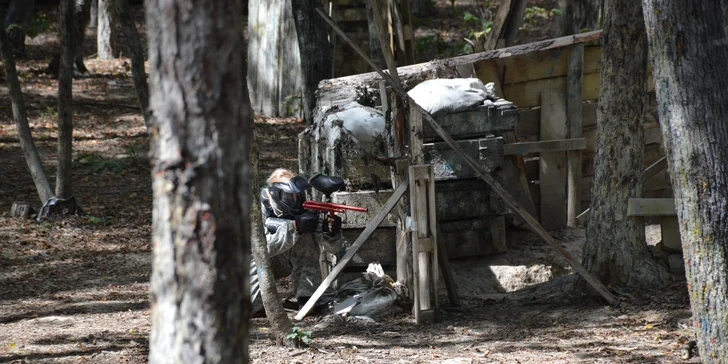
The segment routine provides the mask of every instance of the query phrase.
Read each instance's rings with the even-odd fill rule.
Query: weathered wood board
[[[349,262],[348,265],[358,266],[362,266],[366,267],[370,262],[377,261],[384,265],[396,265],[396,236],[394,227],[380,227],[376,229],[365,243],[361,247]],[[358,229],[342,229],[344,239],[349,243],[353,243],[356,239],[364,230],[364,228]]]
[[[503,215],[470,220],[449,222],[440,222],[438,227],[439,241],[445,245],[449,258],[453,259],[476,256],[489,255],[506,251],[505,238],[505,224]]]
[[[346,210],[342,213],[337,214],[342,217],[342,228],[364,228],[367,224],[386,203],[394,191],[390,190],[371,191],[345,192],[336,192],[331,195],[333,203],[367,208],[368,212],[362,212]],[[397,224],[394,214],[390,213],[379,226],[385,227],[393,227]]]
[[[541,225],[548,230],[562,229],[566,223],[566,167],[567,161],[565,152],[540,153],[540,171],[539,176],[541,195]],[[567,136],[566,105],[564,94],[560,92],[542,92],[541,99],[542,120],[541,125],[541,140],[562,139]]]

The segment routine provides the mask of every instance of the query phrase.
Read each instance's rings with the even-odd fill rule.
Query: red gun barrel
[[[322,202],[314,201],[306,201],[302,204],[304,208],[312,209],[327,210],[332,210],[338,212],[343,212],[343,210],[349,210],[363,212],[367,212],[368,210],[367,208],[338,204]]]

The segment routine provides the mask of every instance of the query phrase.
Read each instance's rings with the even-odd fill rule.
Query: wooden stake
[[[567,79],[567,108],[569,131],[569,139],[581,138],[582,134],[582,99],[584,44],[576,44],[571,46],[569,52],[569,59]],[[578,150],[571,150],[567,152],[568,165],[567,218],[567,226],[574,227],[578,225],[577,215],[581,210],[582,151]]]
[[[541,193],[540,216],[541,225],[548,230],[560,229],[566,226],[566,195],[567,169],[566,152],[548,152],[540,153],[539,158],[540,171],[539,176],[539,185]],[[541,93],[541,109],[540,140],[544,141],[549,140],[566,138],[567,129],[566,103],[562,93],[557,91],[546,91]]]

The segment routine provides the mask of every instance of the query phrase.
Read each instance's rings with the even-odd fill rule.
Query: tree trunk
[[[117,41],[118,37],[116,33],[116,26],[118,19],[114,4],[115,0],[98,0],[98,12],[97,19],[98,23],[97,28],[97,55],[100,60],[107,60],[117,58],[119,55],[119,45]]]
[[[41,161],[29,127],[26,110],[13,55],[10,43],[4,28],[0,27],[0,50],[2,54],[7,83],[10,93],[12,111],[18,134],[20,145],[40,199],[43,204],[55,195],[54,194]],[[0,9],[0,18],[2,18],[2,12],[6,9]]]
[[[73,37],[74,43],[74,59],[76,70],[79,74],[87,74],[88,70],[83,61],[84,53],[85,31],[90,19],[91,1],[93,0],[75,0],[74,27],[74,33]]]
[[[58,158],[56,180],[56,197],[61,200],[71,199],[73,195],[71,170],[72,171],[73,112],[72,93],[74,46],[73,42],[74,28],[74,5],[73,0],[61,0],[60,22],[61,42],[61,56],[58,83]]]
[[[320,81],[331,77],[331,62],[332,52],[329,45],[326,25],[315,11],[316,7],[321,7],[321,0],[291,0],[300,51],[304,118],[309,125],[313,120],[313,113],[316,103],[315,92]]]
[[[599,29],[599,21],[601,13],[601,0],[570,0],[574,2],[572,6],[573,11],[572,15],[573,19],[573,26],[572,33],[578,33],[585,30],[588,31]]]
[[[25,57],[25,48],[26,26],[28,21],[33,13],[35,0],[10,0],[6,15],[0,19],[4,19],[4,25],[7,30],[7,35],[14,53],[18,57]]]
[[[645,18],[650,47],[661,126],[675,198],[694,324],[701,360],[705,363],[726,363],[728,359],[728,268],[726,260],[728,256],[728,205],[728,114],[728,74],[725,67],[728,51],[725,45],[726,34],[720,2],[707,1],[695,2],[675,2],[660,0],[644,0]]]
[[[434,0],[412,0],[412,15],[416,17],[422,18],[431,16],[435,14]]]
[[[241,27],[243,10],[247,2],[238,0],[195,2],[191,0],[146,0],[145,4],[149,43],[151,100],[156,122],[152,131],[154,204],[153,209],[153,271],[151,281],[152,327],[150,337],[149,363],[248,363],[249,276],[251,179],[249,160],[253,119],[246,83],[246,44]]]
[[[151,129],[151,110],[149,107],[149,91],[145,69],[144,58],[144,51],[137,30],[129,4],[129,0],[115,0],[117,13],[129,50],[130,55],[132,76],[141,110],[144,118],[147,129]]]
[[[527,6],[527,0],[514,0],[511,6],[511,10],[507,19],[504,30],[502,30],[503,36],[505,40],[505,46],[508,47],[515,45],[516,41],[516,37],[518,30],[522,23],[524,13]]]
[[[94,29],[97,28],[98,20],[98,0],[91,0],[90,17],[89,27]]]
[[[655,289],[662,285],[663,270],[652,260],[645,239],[643,218],[627,216],[627,206],[629,198],[641,197],[643,188],[642,174],[644,157],[643,113],[646,101],[647,63],[647,43],[640,2],[629,0],[612,0],[606,8],[607,21],[602,40],[602,63],[600,96],[597,114],[597,141],[594,184],[592,188],[591,210],[584,249],[583,266],[603,283],[640,289]]]
[[[252,255],[258,269],[258,283],[260,288],[260,292],[265,312],[278,343],[294,343],[285,338],[291,331],[292,325],[285,311],[278,294],[275,277],[272,268],[266,240],[263,231],[263,227],[260,197],[257,181],[259,181],[258,168],[258,152],[256,147],[254,146],[252,154],[253,179],[252,194],[253,194],[251,212],[251,237]]]
[[[382,69],[386,69],[387,68],[380,44],[377,28],[373,16],[373,12],[371,6],[371,0],[366,0],[366,6],[368,27],[369,41],[369,55],[373,62]]]

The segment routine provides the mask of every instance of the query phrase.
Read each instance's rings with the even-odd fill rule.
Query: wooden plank
[[[549,152],[540,154],[540,171],[539,176],[541,195],[541,224],[548,230],[562,229],[566,224],[566,170],[567,160],[564,152]],[[541,140],[562,139],[567,136],[566,111],[566,103],[563,93],[551,91],[542,93],[541,98]]]
[[[409,142],[410,154],[410,165],[419,165],[425,163],[425,156],[423,150],[423,140],[422,138],[423,134],[422,115],[411,109],[410,107],[408,120],[409,124],[409,132],[410,138]]]
[[[381,13],[382,9],[378,0],[370,0],[373,15],[376,25],[381,47],[390,75],[395,82],[399,82],[397,67],[387,35],[388,35]]]
[[[499,64],[501,60],[485,60],[473,64],[476,76],[485,83],[493,82],[495,85],[495,95],[501,98],[504,98],[503,89],[503,69]]]
[[[502,60],[505,69],[504,82],[510,84],[549,78],[564,76],[568,76],[568,63],[569,53],[567,48],[554,49],[530,53]],[[601,71],[601,46],[584,47],[584,57],[583,70],[585,74],[598,73]]]
[[[397,275],[397,281],[407,286],[407,293],[414,294],[412,275],[408,268],[411,257],[410,252],[411,242],[410,238],[411,236],[408,232],[406,224],[406,220],[409,215],[409,203],[407,195],[397,203],[394,211],[397,215],[396,263]],[[393,179],[395,188],[402,185],[408,185],[409,160],[405,159],[396,159]]]
[[[410,205],[411,203],[411,214],[413,223],[412,232],[412,243],[413,271],[415,282],[414,288],[415,292],[414,309],[415,319],[418,324],[422,322],[421,311],[425,311],[434,307],[431,297],[432,268],[429,259],[429,255],[426,247],[420,245],[423,241],[420,239],[431,237],[429,234],[428,203],[428,184],[433,182],[434,178],[428,182],[429,176],[428,166],[414,165],[409,167]],[[423,177],[426,172],[427,179]]]
[[[408,184],[402,184],[396,188],[392,196],[385,205],[367,226],[362,233],[356,240],[326,278],[320,285],[303,307],[294,318],[301,321],[311,309],[325,291],[333,282],[346,265],[352,258],[363,244],[375,230],[384,219],[407,190]]]
[[[460,155],[493,190],[511,210],[525,220],[530,228],[543,240],[563,256],[573,269],[610,304],[614,305],[619,302],[607,289],[607,288],[571,256],[543,227],[540,223],[519,204],[515,201],[511,195],[471,157],[442,129],[432,116],[413,100],[399,83],[394,82],[391,78],[375,65],[371,59],[359,48],[323,12],[317,9],[317,13],[331,26],[338,32],[347,43],[354,47],[356,51],[375,71],[380,77],[388,82],[399,96],[406,100],[410,107],[421,113],[422,117],[454,151]],[[554,45],[555,39],[544,45],[546,47]],[[583,42],[587,37],[580,37]],[[573,38],[570,44],[576,43]],[[319,294],[323,293],[324,287]],[[518,47],[510,47],[513,49]]]
[[[433,166],[427,166],[428,175],[427,190],[427,200],[428,204],[427,208],[429,235],[433,247],[432,251],[430,264],[432,268],[431,285],[432,283],[432,299],[435,310],[435,320],[439,320],[439,305],[438,284],[440,273],[440,268],[442,268],[446,284],[446,288],[451,301],[455,300],[455,305],[459,305],[459,300],[452,272],[450,269],[449,262],[446,254],[441,260],[440,255],[441,248],[439,247],[437,222],[435,185],[434,170]]]
[[[673,198],[630,198],[628,201],[628,216],[676,216],[676,210]]]
[[[436,119],[439,123],[449,134],[456,138],[461,139],[480,137],[484,137],[489,134],[498,134],[505,131],[511,131],[515,130],[518,120],[518,113],[516,109],[504,109],[494,106],[481,106],[470,110],[453,113],[437,115]],[[442,140],[428,125],[423,126],[424,133],[422,137],[426,142]]]
[[[529,109],[518,109],[519,116],[516,130],[516,134],[521,138],[539,134],[540,122],[540,108],[531,108]],[[597,102],[584,102],[582,105],[582,128],[585,129],[596,126],[596,112],[598,104]]]
[[[512,0],[505,0],[502,1],[495,18],[492,22],[491,30],[487,38],[484,46],[485,50],[492,50],[496,48],[499,39],[501,39],[505,23],[511,10],[511,6]]]
[[[508,144],[504,144],[504,155],[524,155],[534,153],[562,152],[566,151],[581,150],[586,149],[586,138],[578,138],[576,139],[544,140],[545,141],[529,142],[524,142]]]
[[[666,157],[664,156],[646,168],[643,175],[643,180],[645,181],[651,178],[660,172],[666,169],[667,167]]]
[[[511,155],[504,161],[502,174],[504,184],[507,188],[508,192],[512,194],[518,203],[524,207],[529,214],[536,215],[536,210],[534,206],[532,197],[529,190],[529,183],[526,174],[526,168],[522,157],[518,155]],[[508,131],[503,134],[506,143],[504,146],[504,153],[509,144],[515,143],[516,139],[514,131]],[[521,217],[515,216],[513,224],[518,227],[522,226],[525,222]]]
[[[569,138],[573,139],[582,137],[582,89],[584,65],[584,43],[573,45],[569,50],[569,62],[567,80],[567,110],[569,130]],[[582,170],[581,162],[582,156],[580,150],[571,150],[567,152],[567,226],[576,227],[578,224],[576,217],[581,211],[581,186]]]
[[[566,92],[567,76],[557,77],[504,85],[504,90],[505,98],[512,102],[520,108],[535,107],[540,105],[540,96],[543,91],[557,91]],[[582,89],[582,96],[583,100],[595,100],[599,98],[600,76],[599,72],[591,74],[585,74]]]

